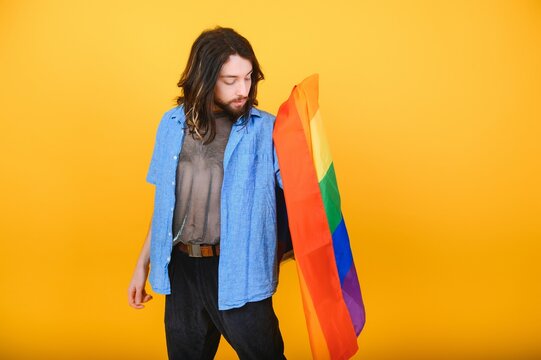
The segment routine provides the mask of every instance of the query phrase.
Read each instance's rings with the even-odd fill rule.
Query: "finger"
[[[128,303],[133,306],[134,302],[135,289],[132,287],[131,287],[128,290]]]
[[[142,307],[142,306],[135,303],[135,299],[136,289],[133,287],[129,289],[128,300],[129,305],[137,309],[143,308]]]
[[[136,289],[135,300],[135,304],[139,305],[140,304],[141,304],[142,297],[142,293],[143,289]]]
[[[152,299],[153,298],[152,295],[149,294],[145,294],[144,299],[143,297],[143,302],[146,302]]]

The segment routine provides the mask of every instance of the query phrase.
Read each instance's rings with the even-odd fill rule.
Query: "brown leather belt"
[[[219,256],[219,244],[213,245],[186,244],[181,242],[177,246],[180,250],[186,253],[192,257],[200,257]]]

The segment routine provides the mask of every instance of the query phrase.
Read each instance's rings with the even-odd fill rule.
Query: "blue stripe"
[[[353,263],[353,259],[348,236],[343,216],[342,216],[341,220],[337,227],[332,235],[334,253],[341,285],[342,285],[345,278]]]

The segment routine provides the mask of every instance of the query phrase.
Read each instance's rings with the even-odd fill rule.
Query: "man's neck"
[[[225,111],[221,109],[220,109],[212,111],[215,118],[231,117],[232,116]]]

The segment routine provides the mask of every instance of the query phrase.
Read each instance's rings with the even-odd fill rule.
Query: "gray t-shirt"
[[[221,191],[223,176],[223,161],[225,149],[234,119],[224,112],[215,113],[216,119],[216,136],[213,141],[205,145],[199,140],[194,139],[186,129],[177,167],[176,176],[176,202],[173,217],[173,247],[180,242],[188,244],[217,244],[220,240],[220,211]]]

